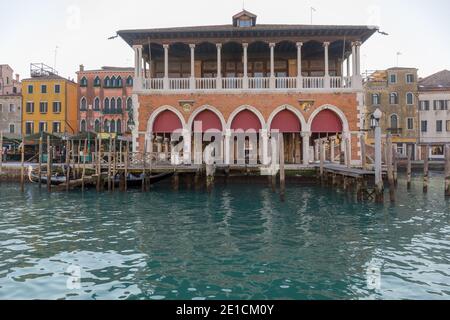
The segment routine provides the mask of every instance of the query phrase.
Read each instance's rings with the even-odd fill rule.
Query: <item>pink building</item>
[[[128,119],[132,119],[132,97],[134,68],[107,67],[103,67],[99,70],[85,70],[82,64],[77,74],[79,87],[78,92],[80,118],[79,128],[81,132],[92,131],[125,134],[130,132],[129,126],[133,123]]]

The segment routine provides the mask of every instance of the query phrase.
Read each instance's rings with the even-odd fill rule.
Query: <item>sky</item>
[[[56,59],[56,68],[62,76],[75,78],[81,63],[88,69],[95,69],[104,66],[133,66],[133,50],[121,39],[108,40],[116,31],[126,29],[169,27],[220,24],[230,24],[232,16],[244,8],[258,15],[258,23],[311,24],[311,6],[315,9],[312,16],[313,24],[376,25],[389,36],[376,34],[362,46],[361,70],[375,70],[398,66],[419,68],[419,76],[424,77],[444,69],[450,70],[450,0],[367,0],[344,0],[336,1],[314,0],[140,0],[42,0],[38,1],[22,0],[9,1],[0,0],[0,64],[9,64],[22,78],[29,77],[30,63],[42,62],[53,67]]]

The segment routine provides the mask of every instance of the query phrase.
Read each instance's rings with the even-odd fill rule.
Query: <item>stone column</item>
[[[299,42],[295,45],[297,46],[297,89],[301,89],[303,87],[302,72],[302,49],[303,43],[301,42]]]
[[[190,89],[193,90],[195,89],[195,49],[196,45],[194,44],[190,44],[189,47],[190,47],[191,63],[191,70],[190,85]]]
[[[216,44],[217,48],[217,81],[216,88],[218,89],[222,89],[222,65],[221,52],[222,46],[221,42]]]
[[[335,140],[333,137],[330,142],[330,162],[333,163],[334,163],[335,157]]]
[[[224,135],[224,164],[226,165],[230,165],[231,159],[231,131],[230,129],[226,129]]]
[[[142,84],[143,80],[142,76],[142,45],[134,45],[133,48],[135,52],[135,65],[134,84],[135,90],[141,90],[142,88]]]
[[[356,74],[356,42],[352,42],[352,72],[352,76],[355,76]]]
[[[243,89],[248,89],[248,84],[249,86],[248,79],[248,56],[247,51],[248,47],[248,43],[243,43],[243,70]]]
[[[275,89],[275,67],[274,56],[274,52],[276,44],[275,43],[271,43],[269,44],[270,50],[270,89]]]
[[[164,46],[163,44],[164,52],[164,90],[169,90],[169,45],[165,44]]]
[[[303,164],[305,165],[309,165],[310,146],[310,142],[311,134],[310,132],[302,132],[301,134],[302,138],[302,142]]]
[[[268,130],[264,129],[262,129],[260,133],[261,143],[262,141],[261,153],[262,157],[261,157],[263,166],[264,165],[268,165],[270,163],[269,148],[269,139]]]
[[[351,77],[351,69],[350,58],[349,56],[346,60],[346,66],[347,70],[346,75],[347,77]]]
[[[183,160],[185,165],[190,165],[191,163],[191,145],[192,147],[191,138],[192,136],[190,131],[185,129],[184,131],[183,129],[183,140],[184,144],[183,151]]]
[[[330,84],[329,65],[329,47],[330,43],[328,42],[324,42],[323,45],[324,49],[325,61],[325,74],[324,79],[325,85],[324,83],[324,88],[330,88]]]
[[[361,75],[361,55],[360,51],[361,47],[361,42],[357,41],[359,42],[356,42],[356,75],[359,76]]]

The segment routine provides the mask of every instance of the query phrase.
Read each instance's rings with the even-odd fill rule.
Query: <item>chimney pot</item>
[[[79,71],[82,72],[84,71],[84,66],[82,63],[79,67]]]

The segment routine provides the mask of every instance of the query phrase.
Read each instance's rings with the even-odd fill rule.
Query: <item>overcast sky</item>
[[[38,1],[20,0],[10,1],[0,0],[0,64],[8,64],[23,78],[29,76],[29,63],[34,62],[43,62],[53,67],[55,58],[55,48],[58,47],[56,67],[60,74],[67,77],[74,77],[79,65],[84,64],[86,68],[91,69],[107,65],[114,66],[133,66],[133,51],[120,39],[106,40],[118,30],[128,29],[220,24],[231,24],[231,16],[242,9],[243,0],[55,0],[42,0]],[[321,0],[245,0],[245,8],[258,15],[258,23],[311,24],[311,6],[316,9],[313,15],[313,24],[350,24],[377,25],[390,36],[375,35],[362,46],[362,70],[372,70],[397,66],[397,52],[401,52],[398,65],[408,67],[418,67],[420,76],[426,76],[444,69],[450,69],[450,2],[446,0],[375,0],[371,1],[355,0],[326,1]]]

